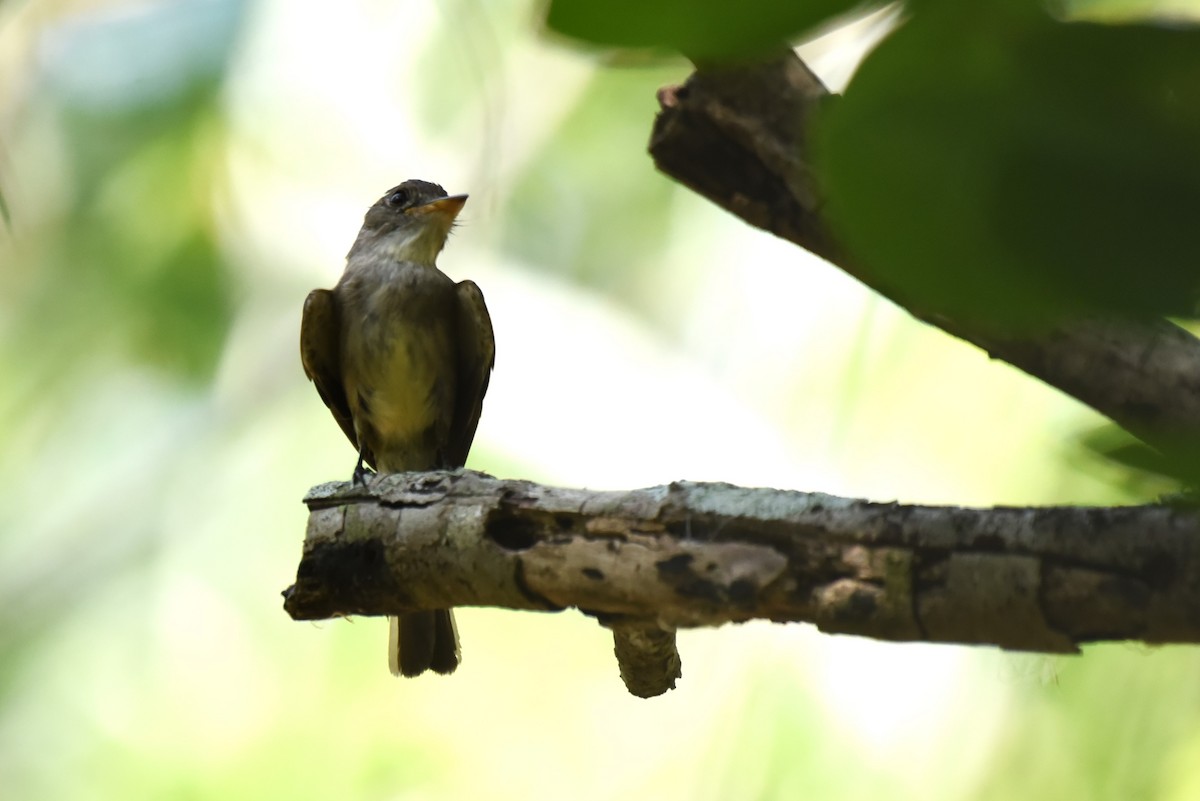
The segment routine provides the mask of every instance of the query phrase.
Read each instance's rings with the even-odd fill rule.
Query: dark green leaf
[[[829,213],[845,242],[868,269],[899,292],[932,309],[1005,324],[1032,324],[1067,313],[1103,310],[1125,313],[1192,314],[1200,288],[1200,238],[1193,233],[1200,203],[1200,30],[1059,23],[1046,17],[975,9],[918,14],[866,60],[842,99],[819,124],[819,168],[829,199]]]
[[[797,38],[834,18],[865,7],[861,0],[745,0],[736,3],[723,0],[613,0],[605,3],[589,0],[552,0],[547,13],[547,25],[553,31],[588,44],[611,47],[664,49],[681,52],[692,58],[722,58],[751,56]]]

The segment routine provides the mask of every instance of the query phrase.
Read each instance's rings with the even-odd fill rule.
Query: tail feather
[[[429,669],[440,674],[451,674],[458,666],[461,655],[456,627],[451,610],[437,610],[411,613],[389,619],[390,630],[389,645],[389,667],[393,675],[412,677],[420,675]]]

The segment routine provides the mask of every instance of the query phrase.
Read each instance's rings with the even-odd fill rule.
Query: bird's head
[[[363,225],[350,252],[350,257],[367,248],[397,260],[432,265],[443,247],[456,218],[468,198],[466,194],[449,196],[440,185],[420,180],[412,179],[390,189],[366,212]]]

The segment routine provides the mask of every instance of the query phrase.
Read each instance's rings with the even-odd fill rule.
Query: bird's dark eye
[[[409,195],[406,189],[398,189],[390,194],[385,200],[389,207],[398,208],[405,206],[409,200]]]

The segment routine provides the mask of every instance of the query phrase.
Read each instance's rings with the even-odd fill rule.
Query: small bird
[[[473,281],[454,282],[434,264],[468,195],[449,196],[440,185],[411,179],[388,190],[369,210],[349,254],[343,275],[333,290],[314,289],[305,300],[301,329],[301,358],[304,370],[347,437],[359,452],[353,480],[365,481],[365,466],[384,473],[463,467],[475,434],[494,361],[494,334],[482,293]],[[458,638],[451,610],[412,612],[390,620],[389,665],[394,675],[417,676],[428,670],[443,674],[453,673],[461,660]]]

